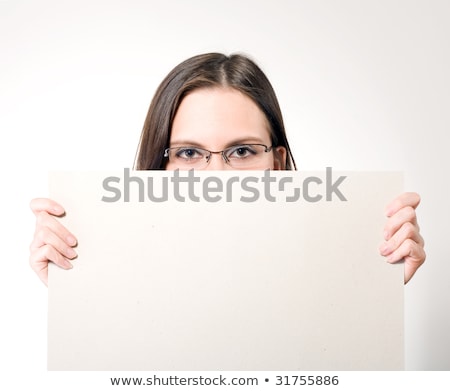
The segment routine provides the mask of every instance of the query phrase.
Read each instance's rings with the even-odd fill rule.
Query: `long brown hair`
[[[150,105],[140,138],[135,164],[136,170],[147,170],[164,169],[168,161],[163,156],[163,151],[169,147],[171,129],[174,117],[183,98],[189,93],[196,89],[218,87],[231,87],[241,92],[253,100],[263,112],[270,124],[272,143],[273,147],[280,146],[286,148],[287,153],[285,165],[286,170],[297,169],[287,140],[281,111],[274,91],[268,79],[260,68],[249,58],[240,54],[234,54],[229,56],[219,53],[208,53],[192,57],[177,65],[166,77],[159,86]]]

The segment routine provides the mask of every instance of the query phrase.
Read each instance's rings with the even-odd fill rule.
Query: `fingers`
[[[424,248],[412,239],[407,239],[393,252],[386,258],[389,263],[394,263],[404,259],[405,265],[405,284],[410,280],[420,266],[424,263],[426,256]]]
[[[388,204],[385,210],[386,216],[390,217],[396,213],[403,208],[408,206],[414,209],[416,209],[420,202],[420,198],[419,194],[412,192],[403,193]]]
[[[384,231],[384,237],[385,241],[379,248],[381,255],[386,256],[389,263],[394,263],[405,260],[405,284],[409,281],[416,271],[423,263],[426,257],[424,249],[424,241],[419,232],[420,231],[415,210],[420,202],[420,196],[416,193],[403,193],[389,204],[386,209],[386,213],[388,217]]]
[[[73,267],[67,258],[66,258],[54,248],[49,245],[45,245],[41,247],[30,253],[30,257],[29,260],[31,268],[36,272],[39,277],[44,283],[46,285],[48,285],[48,262],[51,261],[64,269],[70,269]]]
[[[34,239],[32,243],[32,248],[36,248],[41,246],[44,244],[54,244],[64,252],[64,247],[74,247],[77,243],[76,238],[61,223],[44,211],[36,212],[36,227]],[[61,243],[61,242],[65,242],[65,246]],[[50,239],[53,242],[49,242]],[[55,234],[57,238],[54,237]]]
[[[418,227],[410,222],[405,222],[392,236],[392,237],[381,245],[379,250],[380,250],[381,255],[386,256],[390,255],[402,245],[402,243],[409,239],[415,242],[423,247],[424,241],[422,237],[418,231]]]
[[[44,211],[48,213],[56,216],[60,216],[64,214],[65,212],[63,207],[56,202],[50,199],[46,198],[34,198],[30,203],[30,207],[33,212],[35,215],[40,212]]]
[[[384,229],[384,239],[389,240],[399,231],[404,224],[409,223],[415,231],[419,232],[419,227],[418,227],[415,209],[410,206],[405,206],[390,217],[386,223]]]
[[[60,236],[47,226],[42,226],[36,230],[34,238],[30,246],[30,251],[40,248],[44,246],[49,245],[55,249],[60,253],[66,257],[70,259],[75,258],[77,254],[73,248],[66,241],[62,240]],[[55,221],[54,221],[52,225],[59,225],[58,230],[61,231],[67,231],[62,225]]]
[[[385,225],[384,232],[384,238],[387,242],[384,250],[391,252],[397,248],[404,240],[411,239],[423,246],[424,242],[422,237],[419,233],[420,229],[417,222],[416,211],[410,206],[406,206],[389,218]]]
[[[65,212],[63,207],[56,202],[52,200],[44,198],[36,198],[31,201],[30,207],[36,217],[36,227],[34,237],[30,245],[30,254],[29,261],[32,268],[38,275],[41,280],[47,285],[48,281],[48,263],[52,262],[64,269],[68,269],[72,268],[70,261],[78,256],[72,247],[77,245],[77,239],[53,216],[62,216]]]

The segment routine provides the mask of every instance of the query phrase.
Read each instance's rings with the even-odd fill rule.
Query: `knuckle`
[[[421,263],[421,265],[425,262],[426,258],[426,253],[423,249],[422,247],[422,253],[420,265]]]
[[[408,239],[412,239],[415,235],[417,231],[417,228],[412,222],[408,221],[403,225],[403,229],[405,232],[406,236]]]
[[[47,219],[48,215],[46,212],[42,211],[41,211],[36,214],[36,224],[39,226],[44,226]]]
[[[50,260],[53,258],[54,254],[54,249],[51,245],[47,244],[45,244],[42,248],[43,253],[44,257],[48,260]]]
[[[30,201],[29,205],[30,209],[35,213],[38,213],[41,209],[42,211],[42,199],[40,198],[34,198]]]
[[[404,245],[406,249],[410,251],[415,247],[416,244],[417,243],[410,238],[408,238],[404,241]]]
[[[416,263],[422,264],[424,261],[425,253],[422,247],[412,239],[407,239],[404,244],[405,248],[405,253],[410,257],[415,260]]]
[[[422,249],[424,249],[425,246],[425,241],[423,237],[421,237],[423,236],[419,234],[419,242],[421,245]],[[424,250],[422,250],[424,251],[426,250]]]
[[[415,220],[416,216],[415,210],[414,208],[410,206],[406,206],[404,209],[405,215],[407,219],[407,221],[411,222]]]
[[[47,243],[50,230],[45,226],[43,226],[36,230],[36,239],[46,244],[49,244]]]

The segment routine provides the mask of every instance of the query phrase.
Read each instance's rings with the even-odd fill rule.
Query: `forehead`
[[[245,141],[245,139],[258,140],[263,143],[270,143],[270,126],[263,112],[252,99],[234,88],[202,88],[189,93],[181,102],[174,119],[171,132],[171,144],[188,141],[211,148],[221,148],[235,140]]]

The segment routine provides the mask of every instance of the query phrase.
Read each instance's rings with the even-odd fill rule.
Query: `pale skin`
[[[270,146],[270,127],[264,114],[252,100],[238,91],[228,88],[212,88],[193,91],[182,101],[173,122],[170,143],[170,147],[183,146],[195,146],[214,151],[220,151],[228,147],[238,144],[258,143]],[[405,265],[404,280],[406,284],[425,260],[424,241],[420,234],[415,211],[420,202],[420,196],[416,193],[408,192],[400,195],[387,205],[385,212],[387,219],[384,229],[384,240],[379,249],[380,254],[384,256],[389,264],[404,261]],[[48,263],[52,262],[64,269],[71,269],[73,260],[78,256],[74,248],[78,244],[75,236],[54,217],[65,215],[64,208],[55,201],[45,198],[32,199],[30,206],[36,217],[36,227],[34,237],[30,247],[30,265],[44,283],[48,284]],[[283,170],[287,152],[284,147],[276,147],[266,155],[259,169]],[[222,170],[233,169],[225,162],[220,154],[213,154],[205,170]],[[177,168],[169,162],[166,169],[172,170]]]

